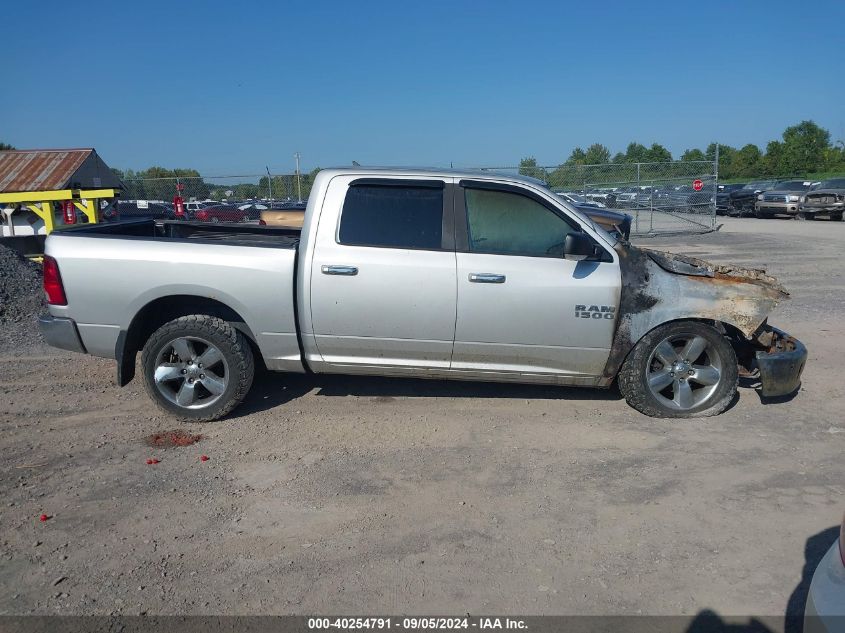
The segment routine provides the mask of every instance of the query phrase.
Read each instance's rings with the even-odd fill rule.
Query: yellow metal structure
[[[65,190],[35,191],[25,192],[0,193],[0,204],[19,204],[27,208],[44,221],[46,234],[51,233],[56,227],[52,203],[58,201],[72,201],[75,207],[85,215],[89,223],[97,223],[99,218],[97,213],[98,201],[102,199],[116,198],[118,194],[115,189],[67,189]]]

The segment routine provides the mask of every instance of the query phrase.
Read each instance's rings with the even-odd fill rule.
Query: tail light
[[[43,263],[43,286],[47,303],[51,305],[57,305],[62,306],[67,305],[67,301],[62,282],[57,262],[52,256],[44,256]]]

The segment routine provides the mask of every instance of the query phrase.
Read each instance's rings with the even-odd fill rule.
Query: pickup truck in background
[[[225,416],[248,394],[258,355],[270,371],[359,374],[608,387],[615,382],[630,405],[651,417],[694,417],[721,413],[736,395],[739,367],[758,380],[763,396],[787,395],[797,389],[807,353],[800,341],[766,324],[769,311],[788,295],[777,282],[762,271],[712,265],[699,260],[635,247],[610,235],[583,213],[534,180],[486,172],[349,168],[322,170],[316,177],[301,228],[144,220],[70,228],[47,237],[43,279],[50,312],[40,320],[45,339],[56,347],[117,359],[117,384],[124,385],[134,377],[137,353],[147,392],[165,410],[183,418],[207,421]]]

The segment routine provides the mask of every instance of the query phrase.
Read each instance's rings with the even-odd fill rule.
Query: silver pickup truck
[[[797,390],[807,353],[802,343],[767,324],[767,313],[788,293],[763,271],[738,269],[636,247],[616,239],[536,180],[483,172],[353,168],[323,170],[317,175],[301,229],[146,220],[79,227],[53,233],[47,240],[43,279],[50,312],[40,320],[45,339],[56,347],[116,359],[119,386],[133,379],[138,351],[147,392],[164,409],[185,419],[210,420],[222,417],[240,403],[250,389],[257,355],[268,369],[277,371],[421,377],[608,387],[615,382],[630,405],[650,416],[689,417],[719,414],[736,395],[739,372],[757,381],[763,396],[780,396]]]

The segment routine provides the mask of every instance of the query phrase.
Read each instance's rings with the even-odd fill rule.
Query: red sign
[[[701,191],[703,187],[703,181],[699,179],[695,179],[692,184],[694,190],[697,191]]]
[[[174,214],[177,218],[182,219],[185,215],[184,199],[177,193],[173,200],[174,210]]]

